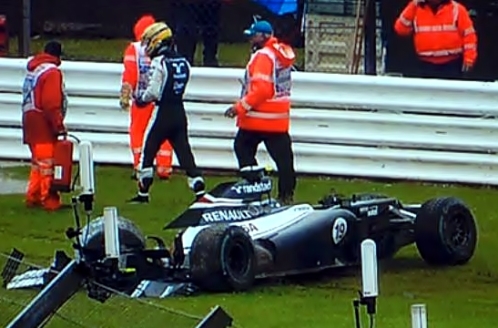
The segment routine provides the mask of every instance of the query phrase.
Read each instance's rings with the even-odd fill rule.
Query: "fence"
[[[149,328],[167,325],[179,328],[194,328],[203,318],[205,314],[195,310],[186,312],[160,304],[153,299],[147,299],[131,298],[126,294],[113,291],[113,297],[103,304],[88,298],[86,293],[79,293],[70,298],[61,308],[56,311],[49,321],[44,323],[43,327],[60,328],[120,327],[127,326]],[[19,290],[5,290],[6,286],[1,286],[0,299],[0,327],[8,327],[8,325],[36,295],[39,290],[27,289],[23,291]],[[33,263],[32,259],[24,257],[19,261],[18,274],[29,271],[33,272],[34,277],[29,283],[39,282],[39,287],[42,287],[42,281],[50,276],[55,276],[59,271],[37,262]],[[0,252],[0,268],[4,268],[9,258],[7,254]],[[120,314],[113,316],[114,312]]]
[[[44,325],[48,327],[80,328],[95,327],[120,327],[124,325],[140,326],[144,328],[161,326],[166,323],[179,328],[191,328],[197,322],[196,328],[213,327],[214,319],[209,326],[201,316],[190,312],[199,312],[191,310],[187,312],[169,307],[157,302],[152,298],[134,298],[105,286],[99,286],[106,289],[114,295],[103,304],[88,298],[85,293],[79,293],[70,298],[62,307],[58,309]],[[60,272],[53,266],[49,267],[35,263],[25,257],[25,255],[15,249],[10,255],[0,252],[0,268],[4,268],[11,260],[10,269],[17,267],[12,273],[23,274],[29,274],[31,279],[28,283],[33,283],[41,288],[46,282]],[[0,293],[0,306],[2,310],[2,316],[0,316],[0,325],[5,328],[31,301],[35,296],[37,291],[25,290],[22,294],[20,290],[9,290],[8,283],[14,281],[17,277],[12,280],[7,269],[3,278],[7,278],[6,285],[7,290]],[[411,328],[427,328],[427,310],[425,304],[412,304],[411,309]],[[232,327],[239,327],[237,317]],[[110,313],[119,312],[119,316],[109,316]],[[222,323],[218,319],[216,327],[221,327]]]
[[[325,71],[348,72],[351,61],[350,49],[354,40],[355,10],[358,1],[321,0],[317,3],[330,12],[325,15],[316,13],[310,4],[310,12],[303,22],[302,17],[305,9],[303,0],[299,0],[298,10],[295,14],[279,15],[266,10],[264,6],[252,0],[232,1],[219,1],[222,5],[213,5],[214,1],[198,1],[196,6],[183,1],[169,0],[158,3],[136,4],[123,0],[119,4],[114,0],[95,3],[90,7],[100,9],[87,12],[88,3],[69,6],[64,1],[54,0],[49,3],[43,0],[32,3],[32,35],[52,36],[81,39],[106,37],[107,38],[133,38],[132,29],[137,18],[143,13],[151,12],[159,19],[166,20],[178,35],[177,42],[180,50],[187,56],[197,26],[208,34],[208,43],[213,43],[217,39],[224,43],[247,43],[242,31],[253,22],[253,15],[259,15],[273,23],[276,36],[296,47],[307,49],[299,59],[299,67],[311,71]],[[20,35],[22,17],[21,2],[6,0],[5,4],[0,5],[0,12],[8,15],[10,34]],[[220,46],[219,53],[223,65],[234,64],[233,60],[225,60],[224,53],[235,51],[236,45]],[[244,46],[240,56],[246,57],[248,46]],[[197,41],[202,42],[202,33],[197,33]],[[378,41],[379,62],[381,57],[380,52],[380,33]],[[266,3],[272,7],[274,0],[267,0]],[[88,53],[85,60],[95,60]],[[111,23],[108,16],[117,17]],[[58,8],[57,13],[50,9],[54,6]],[[122,54],[122,50],[119,46],[118,59]],[[114,57],[112,54],[104,57]],[[307,32],[302,33],[301,28]],[[70,51],[68,55],[73,56]]]
[[[226,59],[224,54],[234,53],[236,47],[231,43],[246,43],[241,31],[252,22],[253,15],[260,15],[274,24],[276,35],[300,48],[299,67],[308,71],[350,72],[351,61],[351,45],[354,41],[354,30],[356,10],[359,0],[298,0],[298,13],[279,16],[269,11],[253,0],[223,0],[219,15],[219,20],[216,24],[221,44],[219,51],[221,62],[224,66],[239,66],[240,62]],[[41,0],[32,2],[32,36],[53,36],[76,39],[81,44],[81,39],[118,38],[132,39],[132,27],[137,18],[144,13],[152,13],[159,19],[167,21],[172,27],[176,27],[177,20],[182,16],[174,5],[180,0],[138,2],[130,0],[90,0],[79,3],[72,3],[62,0]],[[375,1],[378,5],[377,43],[376,47],[378,71],[382,71],[385,65],[385,71],[407,74],[415,63],[415,59],[412,39],[400,37],[392,30],[394,22],[408,1],[382,1]],[[497,26],[497,0],[485,1],[460,0],[471,13],[479,37],[478,48],[479,56],[475,67],[468,77],[475,80],[498,80],[498,63],[495,59],[498,53],[498,47],[495,41],[494,32]],[[22,23],[21,0],[2,0],[0,4],[0,14],[6,14],[9,22],[9,30],[12,35],[20,35]],[[88,53],[83,54],[86,60],[107,60],[114,55],[106,55],[96,59],[95,53],[103,53],[96,44],[89,45],[84,42],[82,46]],[[206,14],[206,9],[201,7],[196,10],[198,17],[215,16]],[[238,56],[247,56],[246,46]],[[122,50],[119,45],[116,57],[120,58]],[[11,45],[12,52],[15,52],[15,44]],[[324,8],[321,13],[315,8]],[[81,60],[81,50],[77,57]],[[202,41],[199,34],[197,40]],[[189,22],[194,22],[193,17]]]
[[[498,124],[497,120],[498,84],[487,82],[425,80],[380,76],[343,75],[295,72],[291,131],[296,157],[296,168],[301,173],[471,183],[498,184],[498,156]],[[115,63],[66,62],[62,65],[66,78],[66,84],[69,95],[68,128],[77,135],[94,143],[96,161],[102,163],[132,164],[127,135],[128,116],[118,108],[121,66]],[[187,90],[186,107],[190,123],[189,132],[197,161],[201,167],[219,169],[236,169],[236,163],[232,149],[232,139],[236,130],[234,122],[223,117],[223,111],[239,96],[242,70],[230,69],[193,68],[192,78]],[[28,151],[21,143],[20,117],[21,88],[25,65],[25,59],[0,59],[0,66],[0,158],[29,159]],[[262,146],[258,154],[260,161],[272,163]]]

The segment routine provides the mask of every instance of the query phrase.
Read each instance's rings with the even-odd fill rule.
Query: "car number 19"
[[[332,238],[334,243],[337,244],[341,242],[345,236],[347,232],[347,223],[345,219],[341,217],[338,217],[334,222],[332,229]]]

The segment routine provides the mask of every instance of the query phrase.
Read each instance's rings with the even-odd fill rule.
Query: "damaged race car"
[[[420,205],[402,204],[398,199],[381,195],[361,194],[344,197],[333,194],[322,199],[317,205],[305,204],[282,206],[271,197],[272,181],[263,167],[241,172],[242,180],[222,183],[194,203],[183,213],[167,225],[164,229],[180,229],[175,239],[173,248],[169,251],[157,236],[158,245],[155,257],[145,251],[146,239],[133,223],[123,218],[119,220],[120,241],[122,254],[129,254],[130,259],[126,267],[135,267],[134,282],[131,287],[140,281],[180,281],[189,282],[206,291],[243,291],[249,289],[257,278],[293,275],[339,267],[360,265],[360,243],[368,238],[376,242],[378,259],[390,258],[402,247],[415,243],[421,257],[430,265],[442,265],[451,266],[465,264],[473,257],[477,242],[477,230],[475,218],[468,207],[461,200],[451,197],[434,198]],[[103,247],[103,224],[101,219],[91,222],[87,235],[79,236],[89,263],[101,260],[104,256]],[[139,294],[141,289],[133,291]]]
[[[188,209],[168,224],[164,229],[178,229],[172,248],[168,249],[159,237],[145,237],[132,221],[120,217],[117,221],[120,254],[119,265],[106,260],[104,217],[97,218],[78,231],[67,235],[75,236],[76,262],[85,268],[86,279],[97,283],[87,283],[90,297],[105,300],[107,296],[98,285],[103,285],[135,297],[163,297],[192,290],[217,292],[224,291],[243,291],[249,289],[258,278],[294,275],[334,268],[360,265],[360,244],[367,238],[376,241],[378,259],[390,258],[402,247],[415,244],[422,259],[430,265],[456,266],[467,263],[474,254],[477,242],[476,220],[468,206],[458,198],[446,197],[431,199],[422,204],[404,204],[394,197],[372,194],[355,194],[349,197],[332,194],[325,197],[315,205],[303,204],[283,206],[271,197],[272,181],[264,169],[259,167],[241,172],[242,180],[222,183],[190,205]],[[146,239],[153,239],[158,245],[153,248],[146,248]]]

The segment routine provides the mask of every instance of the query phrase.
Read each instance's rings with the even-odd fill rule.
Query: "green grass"
[[[62,39],[65,55],[64,60],[95,61],[118,62],[122,61],[122,55],[125,48],[130,41],[125,39],[112,39],[108,40],[104,39],[88,40]],[[219,50],[218,54],[220,65],[227,67],[245,67],[250,54],[250,49],[249,44],[245,43],[239,44],[220,44]],[[31,41],[31,53],[39,52],[43,49],[44,43],[48,40],[40,39],[36,39]],[[202,63],[202,44],[199,44],[196,49],[195,63],[200,66]],[[11,56],[17,56],[18,51],[16,39],[11,39],[9,52]],[[304,60],[302,49],[296,49],[298,58],[297,65],[302,68]]]
[[[427,185],[415,183],[379,183],[357,180],[316,179],[301,177],[298,182],[297,200],[301,202],[315,202],[332,188],[346,194],[354,192],[379,192],[394,195],[407,202],[419,202],[432,197],[452,195],[462,198],[470,205],[479,222],[480,239],[476,255],[468,265],[443,269],[435,269],[428,266],[420,259],[414,246],[403,250],[393,260],[381,263],[380,295],[376,328],[410,328],[410,306],[415,303],[427,303],[430,326],[440,328],[494,327],[497,318],[498,294],[498,264],[496,260],[498,221],[498,212],[495,207],[496,191],[484,188]],[[241,294],[216,294],[148,301],[200,316],[204,315],[216,304],[223,306],[236,320],[237,326],[258,328],[269,327],[353,327],[351,303],[360,285],[359,270],[339,274],[314,275],[304,280],[271,281],[257,286],[250,292]],[[103,206],[113,205],[118,207],[121,215],[134,220],[146,234],[156,234],[171,240],[171,236],[160,229],[185,208],[191,199],[184,176],[177,175],[169,182],[156,182],[153,187],[151,204],[142,206],[124,204],[124,200],[135,193],[135,184],[129,180],[130,169],[97,166],[97,181],[96,213],[101,213]],[[73,224],[71,214],[66,212],[48,214],[40,210],[28,210],[23,207],[22,195],[2,195],[0,199],[0,252],[9,252],[13,246],[26,253],[31,261],[46,265],[57,248],[71,253],[70,244],[64,235],[65,229]],[[84,323],[89,327],[119,327],[123,325],[138,327],[195,327],[195,321],[173,315],[153,307],[139,304],[135,301],[116,298],[103,305],[88,299],[82,293],[61,310],[62,314]],[[0,290],[0,326],[20,309],[1,300],[9,299],[24,303],[34,292]],[[229,177],[209,177],[207,181],[210,188]],[[48,327],[74,327],[59,318]],[[27,175],[27,168],[9,170],[15,175]]]

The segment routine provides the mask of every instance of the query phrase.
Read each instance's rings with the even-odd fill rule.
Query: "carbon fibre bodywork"
[[[383,258],[391,256],[402,247],[414,242],[414,220],[421,205],[403,206],[397,199],[378,195],[355,195],[348,199],[341,199],[335,196],[326,197],[318,205],[302,204],[283,206],[270,197],[272,181],[267,176],[252,182],[245,180],[225,183],[218,186],[201,199],[191,205],[186,211],[166,226],[167,229],[174,228],[184,229],[178,234],[176,245],[183,248],[184,261],[183,265],[188,269],[190,256],[195,237],[204,229],[213,225],[237,226],[243,228],[254,242],[257,261],[256,276],[261,277],[296,274],[336,267],[357,265],[360,257],[360,244],[365,238],[370,238],[377,242],[379,258]],[[244,190],[253,192],[240,192]]]

